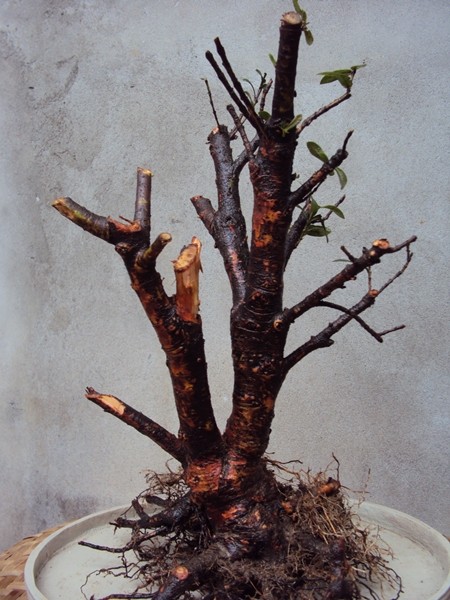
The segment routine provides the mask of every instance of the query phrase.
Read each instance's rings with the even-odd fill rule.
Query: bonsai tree
[[[374,566],[383,565],[383,558],[363,547],[365,536],[350,527],[350,517],[339,491],[339,481],[322,475],[305,479],[289,467],[279,465],[265,457],[277,398],[287,374],[312,351],[331,346],[338,331],[354,320],[379,343],[390,330],[376,332],[361,316],[404,271],[412,258],[410,247],[416,237],[394,244],[381,237],[355,256],[342,246],[344,264],[331,279],[290,307],[283,304],[283,278],[290,257],[307,235],[329,237],[328,219],[342,216],[343,196],[335,204],[322,206],[314,199],[321,185],[334,173],[342,188],[347,180],[341,166],[347,155],[351,131],[330,158],[315,142],[308,142],[308,150],[321,161],[318,169],[300,182],[292,170],[299,139],[312,122],[351,97],[353,79],[361,65],[322,74],[322,83],[340,82],[344,93],[303,120],[295,111],[297,55],[302,33],[312,43],[305,12],[294,2],[295,11],[282,14],[278,50],[274,63],[274,83],[259,71],[260,83],[249,92],[239,80],[219,39],[215,39],[216,57],[209,51],[205,55],[230,98],[231,129],[218,120],[209,86],[208,91],[216,124],[207,139],[216,174],[217,202],[198,195],[190,200],[220,253],[232,292],[230,327],[234,380],[231,411],[224,432],[217,427],[210,393],[200,313],[199,285],[201,242],[194,236],[175,259],[176,294],[168,296],[157,268],[159,255],[171,240],[170,233],[151,234],[151,170],[139,167],[133,219],[98,216],[69,198],[59,198],[52,204],[61,214],[91,234],[113,245],[123,260],[133,287],[166,355],[180,430],[174,434],[116,397],[87,388],[86,398],[151,439],[179,463],[179,471],[151,478],[150,489],[132,502],[136,515],[119,517],[114,525],[131,530],[130,543],[114,552],[134,550],[140,579],[133,594],[117,594],[107,598],[151,598],[159,600],[191,599],[194,590],[207,599],[286,598],[362,598],[356,583],[359,574],[367,586]],[[293,352],[284,352],[291,326],[317,306],[335,309],[335,318],[309,339],[299,341]],[[405,251],[403,266],[377,290],[372,285],[371,270],[386,256]],[[356,304],[347,306],[331,301],[332,294],[365,272],[368,276],[368,288]],[[253,193],[252,223],[246,223],[241,206],[239,180],[247,166]],[[310,514],[329,511],[334,526],[317,526]],[[314,259],[306,251],[304,257],[314,265]],[[148,502],[159,507],[155,512],[148,509]],[[289,476],[281,481],[277,471]],[[271,107],[265,108],[270,95]]]

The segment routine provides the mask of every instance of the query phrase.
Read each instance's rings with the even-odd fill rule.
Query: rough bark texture
[[[293,512],[292,493],[279,484],[264,458],[269,439],[277,395],[289,370],[310,352],[333,345],[333,335],[354,319],[379,342],[387,332],[375,332],[360,316],[403,271],[411,260],[410,246],[415,237],[395,246],[380,238],[355,258],[343,247],[348,263],[339,273],[292,307],[283,306],[283,281],[286,264],[303,237],[312,207],[312,194],[346,158],[349,134],[340,149],[307,179],[293,189],[293,161],[300,133],[315,119],[351,96],[348,92],[317,111],[297,127],[290,125],[294,118],[295,83],[299,43],[305,23],[295,11],[282,16],[270,118],[260,116],[237,79],[219,40],[215,43],[223,68],[209,52],[206,56],[241,115],[229,108],[245,149],[234,159],[231,145],[236,135],[220,123],[207,138],[216,173],[217,207],[202,195],[192,198],[193,205],[220,252],[232,291],[231,332],[234,381],[231,412],[224,433],[217,428],[210,395],[199,304],[200,241],[194,238],[174,263],[177,286],[175,297],[167,296],[155,262],[172,236],[162,232],[151,243],[151,171],[138,168],[134,217],[130,222],[96,215],[67,197],[54,201],[55,209],[88,232],[112,244],[123,259],[133,287],[166,353],[180,429],[175,435],[115,397],[87,388],[87,398],[153,440],[181,463],[185,493],[155,516],[149,516],[137,501],[134,505],[139,518],[118,520],[118,526],[168,533],[181,526],[195,528],[200,523],[208,532],[208,543],[189,560],[175,565],[157,592],[137,592],[131,597],[173,600],[200,586],[219,560],[251,559],[276,562],[285,560],[291,542],[288,534]],[[378,291],[370,287],[357,304],[349,308],[327,301],[331,294],[390,254],[406,249],[405,265]],[[285,345],[291,324],[311,309],[324,306],[335,309],[340,315],[286,356]],[[317,598],[357,597],[340,554],[333,564],[339,573]],[[239,177],[247,164],[254,195],[250,239],[241,209]],[[293,597],[287,589],[274,596],[263,590],[249,596],[248,586],[206,598],[229,598],[246,597],[270,598]],[[244,127],[245,119],[257,134],[249,143]],[[264,101],[271,82],[262,85]],[[300,207],[300,214],[293,220],[294,211]]]

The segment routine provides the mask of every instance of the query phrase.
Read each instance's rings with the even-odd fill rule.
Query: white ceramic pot
[[[135,588],[128,580],[102,575],[89,578],[88,586],[84,590],[84,596],[80,589],[88,573],[117,564],[114,555],[77,545],[80,540],[111,546],[123,546],[128,540],[129,530],[115,530],[108,524],[125,511],[123,506],[88,516],[64,527],[51,535],[32,551],[25,568],[25,582],[29,600],[83,600],[92,596],[99,597],[114,593],[129,593]],[[401,512],[364,501],[355,511],[364,526],[369,525],[379,530],[381,537],[392,549],[394,556],[389,565],[401,576],[404,589],[403,600],[450,600],[450,542],[441,534],[420,521]],[[393,594],[388,589],[379,587],[377,591],[383,600],[391,600]]]

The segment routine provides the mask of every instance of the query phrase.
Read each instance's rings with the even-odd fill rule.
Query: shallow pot
[[[110,567],[119,563],[118,556],[77,545],[82,540],[102,545],[119,546],[126,544],[129,538],[129,530],[115,530],[109,523],[125,511],[126,507],[118,507],[87,516],[64,527],[51,535],[35,548],[30,555],[25,568],[25,582],[29,600],[83,600],[92,596],[99,597],[114,593],[131,593],[135,586],[128,580],[101,574],[90,578],[83,594],[80,589],[89,573]],[[388,563],[402,578],[404,594],[400,597],[404,600],[450,600],[450,542],[438,532],[415,518],[395,510],[367,502],[363,503],[353,509],[362,525],[378,530],[383,541],[391,547],[394,557]],[[376,591],[383,600],[391,600],[393,592],[379,586]]]

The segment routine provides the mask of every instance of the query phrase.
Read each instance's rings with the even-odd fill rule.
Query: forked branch
[[[150,211],[151,171],[138,168],[134,221],[122,218],[122,222],[96,215],[68,198],[60,198],[52,204],[60,213],[90,233],[112,244],[123,259],[131,280],[132,286],[157,334],[167,358],[167,364],[171,376],[180,427],[178,443],[158,425],[111,396],[103,396],[93,392],[91,398],[117,416],[121,415],[131,425],[152,439],[171,454],[183,462],[193,457],[221,453],[222,439],[216,424],[211,404],[201,320],[198,314],[198,272],[200,267],[199,254],[200,243],[196,240],[182,252],[175,266],[178,285],[175,297],[168,297],[164,289],[162,279],[156,268],[156,258],[172,237],[167,233],[160,234],[150,245],[151,215]]]
[[[356,321],[371,335],[379,342],[383,342],[383,337],[387,334],[404,328],[403,324],[378,333],[358,316],[373,305],[377,297],[400,276],[404,273],[412,258],[410,245],[416,240],[415,236],[392,248],[386,240],[377,240],[369,251],[365,251],[362,256],[357,259],[352,257],[352,263],[326,284],[314,292],[294,307],[285,312],[285,317],[294,320],[312,308],[317,307],[326,307],[338,310],[344,314],[332,322],[318,334],[312,337],[306,342],[295,350],[284,359],[283,368],[284,377],[291,368],[313,351],[317,349],[331,346],[335,341],[331,338],[352,320]],[[354,271],[354,275],[350,276],[353,267],[360,269],[364,261],[368,262],[367,267],[380,261],[381,256],[387,253],[394,253],[406,247],[406,259],[400,270],[379,289],[369,289],[359,302],[349,309],[337,304],[322,299],[340,287],[344,287],[344,283],[355,278],[359,271]],[[281,318],[277,323],[278,328],[282,322]]]
[[[222,256],[233,294],[233,305],[238,304],[244,298],[246,275],[249,253],[245,221],[241,209],[239,190],[238,184],[241,167],[237,168],[232,155],[230,136],[226,126],[220,126],[212,131],[208,138],[216,174],[216,183],[218,195],[217,210],[214,209],[210,200],[201,196],[196,196],[191,199],[199,217],[213,238]]]
[[[395,253],[406,247],[407,253],[407,258],[406,265],[401,272],[406,268],[410,261],[411,254],[409,250],[410,245],[417,240],[415,235],[404,242],[396,246],[391,246],[387,240],[381,239],[374,241],[370,250],[364,249],[361,255],[357,258],[353,257],[350,263],[344,269],[297,304],[283,312],[282,319],[290,323],[294,321],[310,309],[318,305],[318,303],[326,298],[334,291],[345,286],[347,282],[355,278],[360,273],[375,264],[379,263],[383,255]]]

